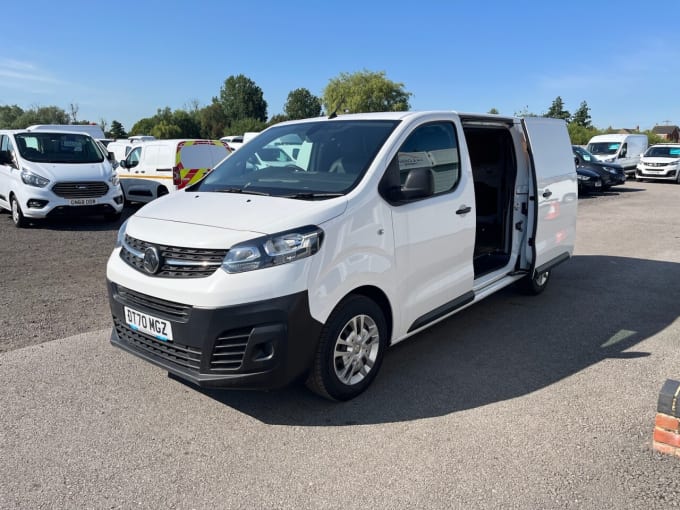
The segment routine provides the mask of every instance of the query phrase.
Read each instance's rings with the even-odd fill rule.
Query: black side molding
[[[457,298],[429,312],[415,320],[406,333],[410,333],[415,330],[419,329],[432,322],[473,301],[475,296],[474,291],[470,291]]]
[[[565,252],[537,268],[536,267],[535,274],[539,274],[544,272],[554,267],[570,258],[570,254]]]

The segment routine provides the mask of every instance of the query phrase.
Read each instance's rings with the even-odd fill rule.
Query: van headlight
[[[21,173],[21,178],[24,184],[35,187],[44,188],[49,184],[50,180],[41,176],[28,171],[24,169]]]
[[[112,186],[114,187],[118,186],[119,182],[119,177],[116,172],[113,172],[109,180]]]
[[[320,249],[324,234],[323,230],[315,226],[306,226],[301,228],[260,238],[235,245],[229,250],[222,263],[222,268],[229,273],[238,273],[276,266],[288,263],[311,256]]]
[[[115,244],[114,249],[117,248],[121,247],[123,245],[126,232],[126,228],[128,221],[129,220],[125,220],[122,224],[118,231],[117,238]]]

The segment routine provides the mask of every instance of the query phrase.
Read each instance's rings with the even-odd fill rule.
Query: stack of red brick
[[[653,445],[654,449],[662,453],[674,455],[680,457],[680,382],[671,380],[667,380],[660,392],[653,436]]]

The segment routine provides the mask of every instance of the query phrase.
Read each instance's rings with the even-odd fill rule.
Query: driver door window
[[[135,167],[139,164],[141,153],[141,147],[138,147],[133,150],[129,154],[126,159],[126,166],[129,168]]]
[[[403,186],[408,172],[416,168],[429,168],[434,174],[434,195],[452,191],[456,186],[460,177],[459,166],[459,157],[457,141],[453,125],[449,123],[432,123],[420,127],[411,134],[400,148],[398,154],[400,181]]]

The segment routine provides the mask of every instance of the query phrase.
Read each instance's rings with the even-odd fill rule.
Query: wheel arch
[[[354,289],[347,293],[338,303],[338,304],[350,296],[355,295],[360,295],[372,300],[378,305],[383,313],[387,325],[388,331],[387,337],[389,343],[391,343],[393,331],[394,331],[394,318],[390,301],[386,294],[378,287],[370,285],[365,285]]]

